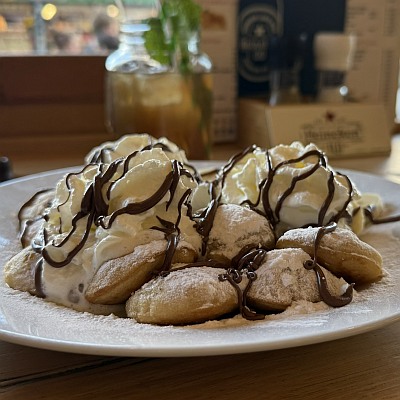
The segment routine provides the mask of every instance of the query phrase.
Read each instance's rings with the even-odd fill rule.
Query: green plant
[[[157,18],[152,18],[147,21],[151,29],[145,33],[145,45],[147,50],[152,56],[156,60],[163,64],[168,63],[172,65],[177,64],[176,66],[182,72],[190,72],[190,54],[188,48],[188,44],[192,34],[199,31],[200,27],[202,7],[192,0],[164,0],[161,4],[160,16]]]

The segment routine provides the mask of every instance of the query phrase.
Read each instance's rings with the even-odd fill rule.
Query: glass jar
[[[115,138],[127,133],[147,133],[155,137],[165,136],[185,150],[189,159],[207,159],[210,154],[212,102],[212,64],[208,56],[201,52],[198,32],[189,32],[187,37],[179,39],[179,45],[174,53],[155,58],[147,49],[145,43],[145,35],[152,27],[145,21],[122,22],[120,29],[120,47],[106,59],[107,78],[106,85],[106,102],[107,126]]]

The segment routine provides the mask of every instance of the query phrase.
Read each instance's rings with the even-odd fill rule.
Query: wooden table
[[[237,355],[181,358],[128,358],[95,356],[61,353],[0,342],[0,400],[51,399],[170,399],[285,399],[293,398],[312,399],[400,399],[400,321],[384,328],[356,336],[324,343],[280,350]],[[340,160],[332,162],[335,167],[374,172],[400,183],[400,139],[396,136],[393,140],[393,150],[390,156],[364,159]]]

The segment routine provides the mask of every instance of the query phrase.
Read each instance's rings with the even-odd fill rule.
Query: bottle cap
[[[356,45],[356,35],[334,32],[318,32],[314,38],[314,46],[315,66],[317,70],[344,71],[348,71],[352,66]]]

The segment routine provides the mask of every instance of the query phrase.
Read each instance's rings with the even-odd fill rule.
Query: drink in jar
[[[209,157],[211,134],[212,78],[211,73],[190,73],[184,74],[169,72],[152,74],[148,73],[107,71],[107,126],[114,135],[119,136],[128,133],[147,133],[157,137],[165,136],[185,150],[189,159],[205,159]]]

